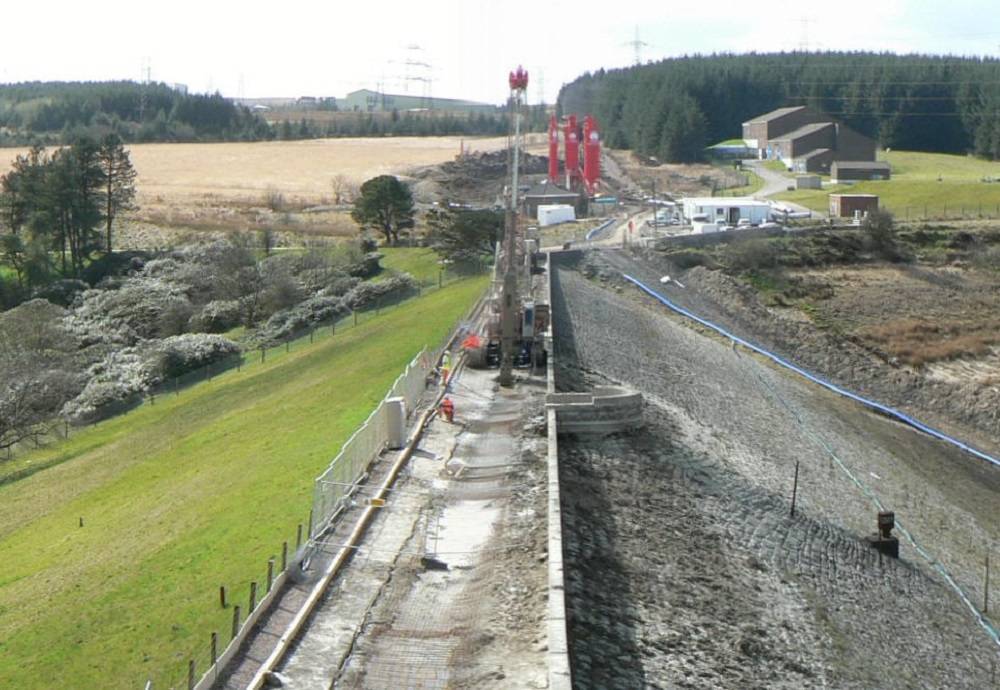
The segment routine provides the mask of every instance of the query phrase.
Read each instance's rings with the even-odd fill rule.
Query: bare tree
[[[72,352],[76,350],[76,343],[61,326],[62,309],[44,300],[33,300],[0,315],[0,449],[7,449],[22,443],[40,445],[53,430],[53,421],[64,403],[79,391],[80,380],[73,372]]]
[[[331,182],[334,205],[339,205],[343,203],[352,203],[356,193],[356,189],[347,176],[341,173],[339,173],[332,178]]]

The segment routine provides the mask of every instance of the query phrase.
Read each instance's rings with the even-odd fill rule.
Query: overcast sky
[[[1000,58],[1000,12],[996,0],[845,0],[813,4],[798,0],[622,0],[601,4],[598,11],[582,0],[335,0],[256,3],[227,0],[174,0],[164,3],[140,3],[133,0],[57,0],[52,3],[4,3],[0,41],[0,84],[26,81],[145,80],[185,85],[192,93],[220,93],[229,97],[341,97],[358,88],[503,104],[508,96],[507,74],[521,63],[530,73],[528,102],[553,102],[560,87],[583,73],[684,55],[802,50],[861,50]]]

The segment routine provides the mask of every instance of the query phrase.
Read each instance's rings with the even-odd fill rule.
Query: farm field
[[[345,184],[359,185],[367,179],[382,174],[404,175],[416,168],[454,160],[464,150],[471,153],[499,151],[507,147],[507,137],[464,138],[460,137],[399,137],[395,138],[355,138],[249,143],[133,144],[126,147],[137,173],[137,200],[140,207],[167,205],[174,208],[235,203],[258,202],[270,191],[282,193],[288,202],[309,205],[330,203],[333,194],[332,181],[339,176]],[[12,161],[25,149],[0,149],[0,173],[8,170]],[[529,135],[527,149],[533,152],[547,152],[543,135]]]

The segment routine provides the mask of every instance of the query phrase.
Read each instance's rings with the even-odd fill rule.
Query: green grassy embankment
[[[189,658],[198,660],[198,673],[205,671],[211,631],[218,631],[220,652],[228,642],[234,610],[220,607],[219,586],[227,586],[230,602],[247,607],[251,580],[266,584],[267,559],[280,556],[282,541],[294,549],[297,525],[308,522],[314,480],[384,395],[403,368],[423,346],[440,344],[456,321],[486,289],[485,277],[458,281],[347,328],[269,352],[265,362],[251,355],[243,367],[124,415],[73,433],[70,438],[17,461],[52,465],[24,479],[0,487],[0,688],[140,688],[150,678],[158,688],[184,684]]]
[[[890,210],[898,220],[913,220],[943,218],[1000,218],[1000,163],[963,156],[914,152],[893,151],[880,153],[879,160],[891,164],[892,179],[836,185],[825,184],[823,190],[805,190],[774,195],[774,199],[791,201],[821,212],[829,211],[829,194],[874,194],[878,196],[880,208]],[[793,183],[794,175],[788,178]]]

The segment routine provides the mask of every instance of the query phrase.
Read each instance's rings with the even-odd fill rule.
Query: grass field
[[[822,190],[806,190],[779,194],[775,198],[792,201],[822,212],[829,211],[829,194],[878,194],[880,208],[889,210],[900,220],[910,220],[944,218],[1000,218],[1000,164],[964,156],[911,152],[881,152],[879,159],[892,165],[892,179],[837,185],[826,184]]]
[[[0,688],[141,688],[149,678],[157,689],[183,685],[189,659],[207,660],[210,633],[218,631],[221,649],[228,642],[233,610],[220,607],[219,587],[227,586],[230,601],[247,606],[251,581],[266,582],[267,558],[279,556],[284,540],[294,549],[297,526],[308,521],[313,481],[388,390],[393,380],[422,346],[440,344],[454,323],[484,291],[486,278],[459,280],[347,329],[270,353],[264,363],[251,357],[243,367],[125,415],[73,433],[69,439],[18,461],[53,465],[18,482],[0,486]],[[404,267],[411,258],[402,255],[386,262]]]

